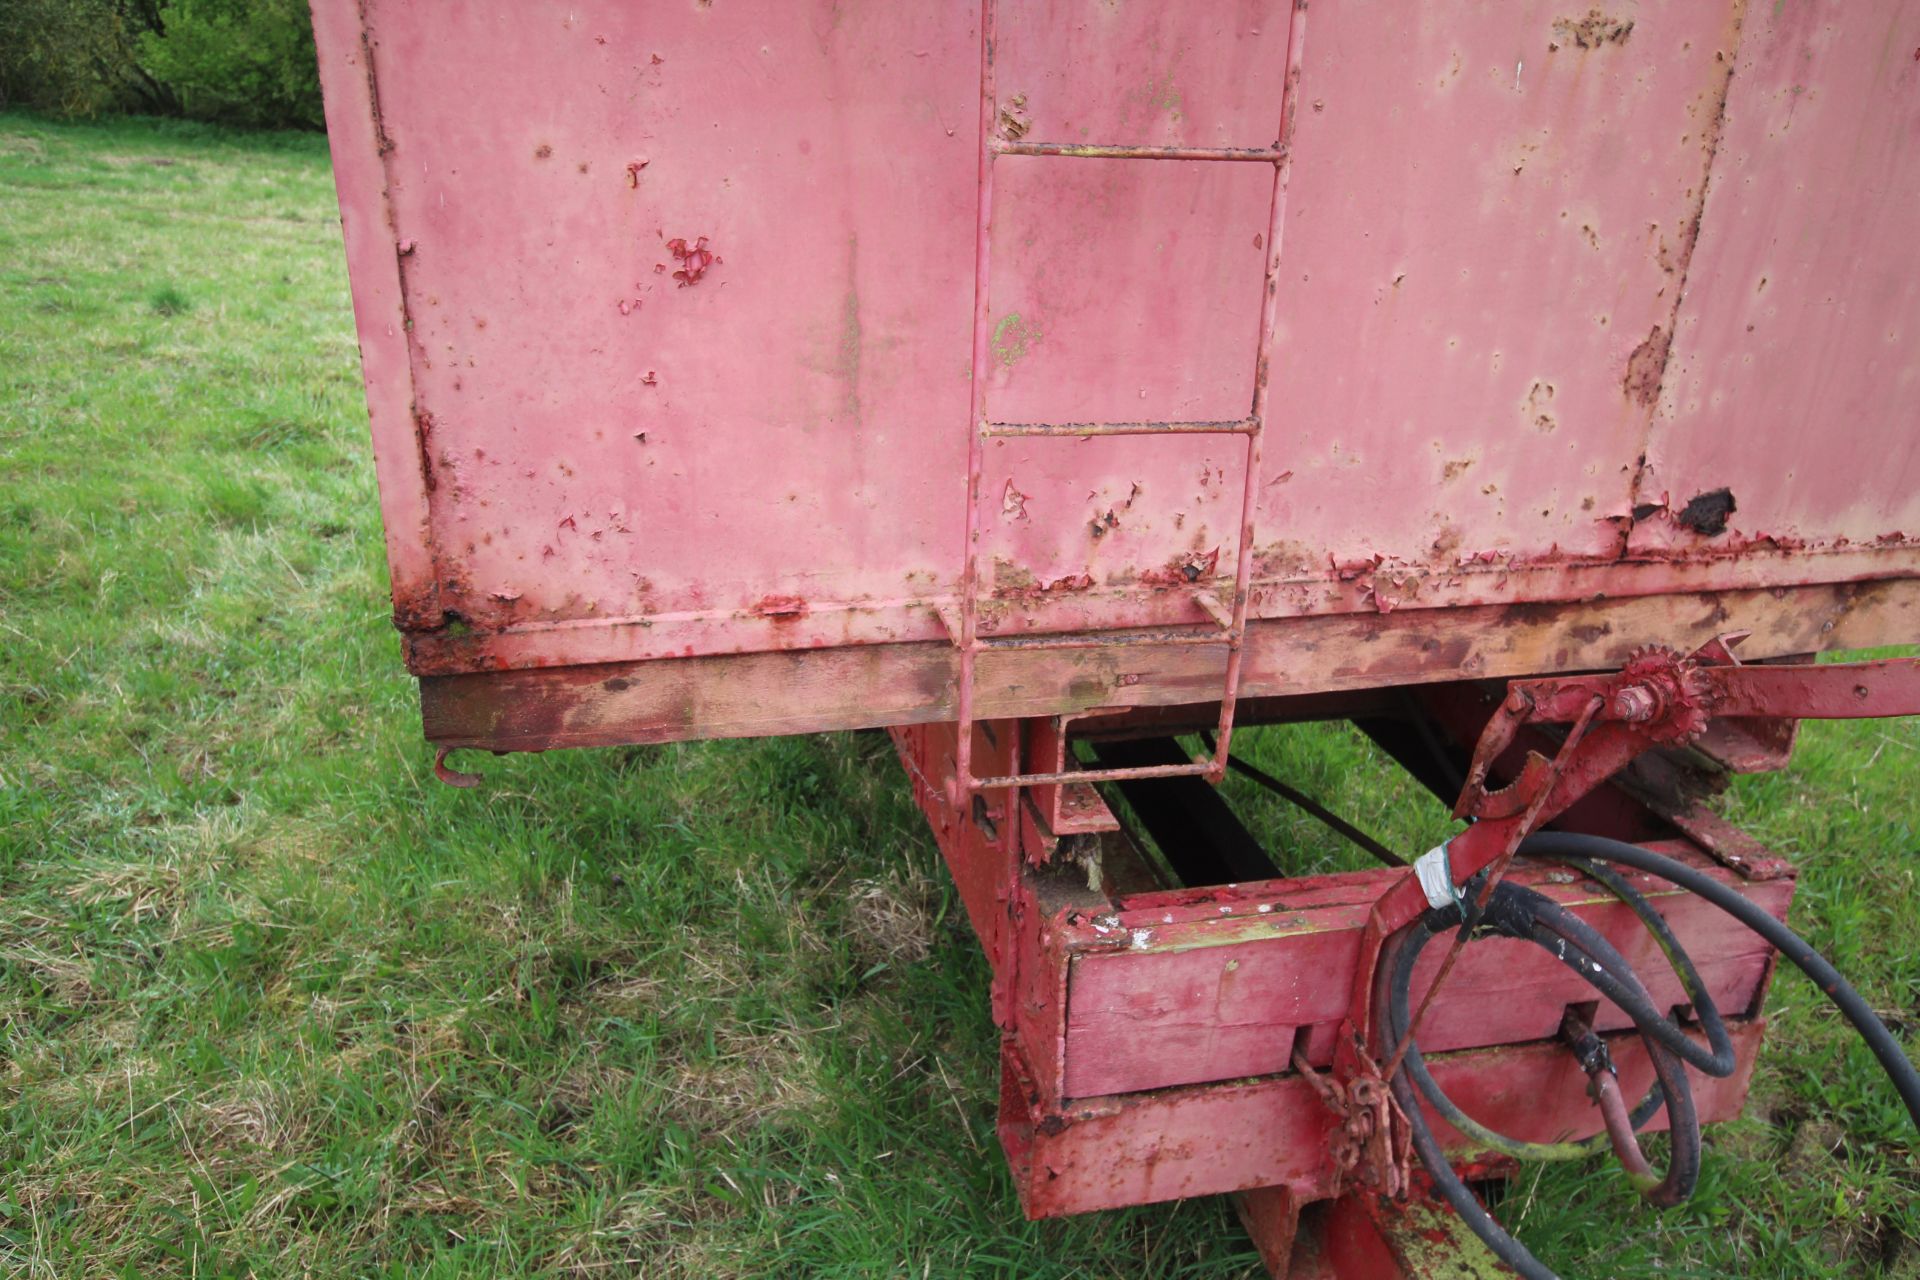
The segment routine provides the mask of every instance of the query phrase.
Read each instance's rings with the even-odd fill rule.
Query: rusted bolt
[[[1863,700],[1870,697],[1870,689],[1864,685],[1859,685],[1854,688],[1854,695]]]
[[[1651,689],[1643,685],[1630,685],[1614,691],[1610,712],[1611,718],[1628,722],[1641,723],[1653,720],[1659,711],[1661,700]]]

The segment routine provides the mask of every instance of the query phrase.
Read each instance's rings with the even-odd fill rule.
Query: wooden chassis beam
[[[1747,659],[1910,642],[1920,635],[1920,581],[1891,580],[1699,594],[1328,615],[1250,623],[1241,696],[1251,698],[1593,669],[1622,665],[1633,648],[1656,641],[1687,649],[1728,631],[1750,631],[1740,653]],[[954,719],[955,649],[947,642],[911,642],[598,664],[426,677],[420,681],[425,737],[443,747],[513,751],[813,732],[927,723]],[[1201,703],[1218,697],[1222,657],[1212,648],[1116,638],[1110,646],[1073,650],[999,650],[978,655],[978,716],[983,719],[1047,716],[1117,706],[1149,707]]]

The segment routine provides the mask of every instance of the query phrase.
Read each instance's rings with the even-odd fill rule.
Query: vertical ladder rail
[[[986,390],[990,344],[990,278],[997,91],[994,71],[996,0],[981,0],[981,89],[977,191],[975,287],[971,361],[965,536],[959,624],[956,702],[957,734],[954,777],[949,784],[949,799],[958,811],[974,788],[972,769],[974,678],[977,649],[978,527],[979,492],[984,464]]]
[[[1267,260],[1256,350],[1256,369],[1250,418],[1254,425],[1248,441],[1241,525],[1232,609],[1231,638],[1214,755],[1208,777],[1217,784],[1226,772],[1235,710],[1244,663],[1247,617],[1249,609],[1256,517],[1262,479],[1263,443],[1270,399],[1272,343],[1277,317],[1281,248],[1291,167],[1291,132],[1299,91],[1306,4],[1291,4],[1287,44],[1287,64],[1277,136],[1279,156],[1275,162],[1266,241]]]
[[[958,809],[974,791],[1064,782],[1203,775],[1217,783],[1225,774],[1244,663],[1258,503],[1262,484],[1263,442],[1270,401],[1271,351],[1277,316],[1281,247],[1290,164],[1289,136],[1297,103],[1305,6],[1291,5],[1287,44],[1287,71],[1275,146],[1268,148],[1205,148],[1008,141],[996,137],[998,105],[995,71],[996,0],[982,0],[980,129],[976,202],[976,242],[964,555],[958,618],[941,611],[958,651],[955,703],[957,730],[953,777],[947,781],[948,800]],[[1243,435],[1246,439],[1245,469],[1233,596],[1225,608],[1201,587],[1194,604],[1213,619],[1217,632],[1179,638],[1180,642],[1225,645],[1227,653],[1214,753],[1188,764],[1027,775],[1015,771],[1003,777],[975,778],[972,769],[977,654],[994,645],[979,638],[979,503],[986,440],[1006,436],[1061,437],[1173,434]],[[1093,159],[1196,160],[1272,164],[1274,171],[1266,239],[1266,257],[1250,416],[1227,422],[993,423],[985,414],[991,330],[990,281],[995,159],[1001,155]],[[1083,648],[1094,642],[1086,632],[1021,637],[1020,648]]]

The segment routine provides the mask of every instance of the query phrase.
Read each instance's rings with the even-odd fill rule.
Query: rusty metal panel
[[[920,595],[952,575],[967,397],[963,361],[972,247],[955,220],[973,199],[969,113],[977,54],[971,14],[951,5],[874,6],[856,16],[826,4],[638,6],[604,3],[445,6],[374,0],[362,5],[382,136],[379,170],[343,155],[342,192],[384,182],[393,239],[353,246],[357,289],[399,267],[404,284],[413,420],[377,422],[384,436],[413,435],[426,474],[442,606],[477,631],[537,627],[549,633],[536,662],[570,658],[569,630],[611,626],[639,653],[780,648],[848,637],[841,619],[814,624],[813,602],[847,607]],[[319,0],[330,96],[353,89],[360,48],[342,0]],[[718,621],[690,634],[689,617]]]
[[[1650,332],[1671,330],[1682,231],[1697,215],[1711,151],[1704,132],[1718,104],[1737,32],[1738,0],[1606,6],[1617,18],[1587,17],[1588,6],[1536,0],[1517,4],[1339,5],[1311,10],[1284,251],[1280,386],[1292,439],[1289,479],[1271,488],[1261,514],[1263,566],[1276,578],[1315,576],[1328,562],[1405,564],[1396,595],[1411,604],[1408,574],[1481,572],[1492,562],[1615,557],[1620,550],[1650,401],[1629,370]]]
[[[1003,1046],[1000,1134],[1026,1215],[1042,1218],[1270,1186],[1285,1186],[1306,1201],[1326,1197],[1332,1190],[1325,1149],[1334,1121],[1304,1078],[1293,1074],[1046,1105],[1010,1043]],[[1599,1114],[1586,1094],[1587,1079],[1565,1047],[1547,1042],[1435,1056],[1428,1064],[1441,1085],[1470,1115],[1516,1136],[1543,1142],[1583,1137],[1600,1130]],[[1730,1025],[1737,1065],[1728,1079],[1694,1078],[1694,1100],[1705,1123],[1731,1120],[1740,1114],[1764,1031],[1764,1020],[1751,1018]],[[1653,1078],[1641,1041],[1629,1033],[1610,1041],[1623,1090],[1638,1098]],[[1463,1139],[1443,1121],[1429,1113],[1428,1120],[1445,1146],[1465,1156]],[[1664,1109],[1647,1126],[1656,1131],[1667,1127]]]
[[[1920,385],[1920,105],[1920,6],[1797,2],[1752,6],[1743,34],[1705,209],[1636,500],[1648,515],[1635,529],[1637,547],[1658,551],[1737,554],[1751,544],[1830,549],[1851,544],[1910,545],[1920,537],[1920,437],[1912,410]]]
[[[1349,987],[1369,909],[1398,873],[1385,870],[1165,896],[1165,903],[1131,902],[1114,918],[1130,942],[1124,950],[1088,950],[1075,958],[1065,1014],[1065,1096],[1104,1095],[1278,1072],[1290,1063],[1295,1031],[1332,1030],[1348,1012]],[[1538,964],[1531,942],[1489,938],[1464,953],[1448,992],[1473,994],[1440,1001],[1421,1027],[1421,1044],[1435,1052],[1552,1038],[1566,1006],[1590,997],[1581,979],[1562,967]],[[1643,876],[1636,886],[1657,900],[1722,1009],[1748,1009],[1769,972],[1771,948],[1719,910]],[[1687,998],[1656,943],[1622,903],[1559,872],[1528,869],[1523,882],[1568,907],[1617,945],[1660,1004],[1671,1006]],[[1788,879],[1749,885],[1731,873],[1718,873],[1777,916],[1784,917],[1793,889]],[[1305,1055],[1319,1066],[1331,1061],[1331,1036],[1308,1036]],[[1437,950],[1422,957],[1412,985],[1423,992],[1441,961]],[[1610,1004],[1597,1015],[1603,1031],[1630,1028],[1631,1019]],[[1702,868],[1711,865],[1688,845],[1660,850]]]
[[[358,10],[346,3],[320,4],[313,8],[316,43],[328,53],[322,59],[326,119],[342,217],[343,240],[351,276],[354,311],[369,410],[396,625],[409,631],[436,627],[443,623],[429,512],[430,482],[415,430],[412,382],[408,366],[408,322],[381,158],[386,151],[369,48],[364,40]]]
[[[1898,581],[1584,602],[1337,614],[1261,622],[1248,631],[1248,689],[1257,696],[1304,690],[1348,690],[1625,664],[1636,646],[1658,641],[1691,649],[1728,630],[1750,630],[1741,651],[1755,658],[1898,643],[1920,634],[1920,581]],[[897,645],[849,645],[831,650],[705,656],[668,663],[615,662],[551,669],[436,676],[422,680],[423,727],[429,740],[448,745],[521,751],[719,736],[752,736],[924,723],[952,719],[954,648],[940,641]],[[994,652],[982,656],[982,712],[990,717],[1039,716],[1117,705],[1146,707],[1208,702],[1218,695],[1218,663],[1201,648],[1136,641],[1107,650]],[[442,670],[457,671],[476,655],[492,654],[504,639],[469,636],[432,651]]]
[[[1250,613],[1256,620],[1741,590],[1920,576],[1919,446],[1900,414],[1912,391],[1916,272],[1913,13],[1899,4],[1551,3],[1128,5],[1032,0],[998,3],[992,102],[984,102],[980,5],[800,3],[638,7],[605,0],[532,0],[508,10],[387,0],[313,0],[399,621],[418,675],[945,641],[965,562],[969,509],[979,523],[980,633],[1216,624],[1229,615],[1250,444],[1261,444]],[[980,658],[981,705],[1018,697],[1055,712],[1117,699],[1090,687],[1140,675],[1121,650],[1058,663],[1015,688],[998,654]],[[992,436],[969,507],[967,462],[976,406],[994,423],[1186,423],[1226,434]],[[824,673],[777,689],[784,725],[872,722]],[[1222,685],[1218,649],[1183,660],[1178,691],[1142,674],[1124,698],[1146,706]],[[1253,423],[1264,270],[1279,253],[1268,401]],[[977,250],[991,250],[985,378],[970,386]],[[890,723],[938,715],[950,695],[945,664],[931,663]],[[673,736],[733,732],[701,709],[725,698],[704,686],[688,694]],[[994,215],[977,243],[982,151],[998,153]],[[1457,678],[1465,644],[1435,646],[1414,678]],[[1582,665],[1570,647],[1528,657],[1530,672]],[[1247,632],[1248,691],[1265,687],[1258,630]]]

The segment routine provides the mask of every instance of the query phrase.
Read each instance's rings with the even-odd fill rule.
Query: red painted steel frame
[[[1279,1187],[1301,1204],[1334,1194],[1328,1139],[1336,1123],[1309,1082],[1287,1065],[1296,1046],[1317,1069],[1330,1065],[1375,902],[1404,873],[1381,871],[1204,888],[1153,889],[1127,861],[1124,844],[1101,846],[1102,892],[1088,888],[1088,847],[1050,844],[1045,824],[1021,793],[1000,793],[956,812],[940,784],[955,754],[953,725],[895,729],[895,741],[994,970],[994,1013],[1004,1035],[1001,1134],[1027,1214],[1042,1217],[1197,1195]],[[1423,1036],[1435,1074],[1470,1113],[1517,1136],[1546,1140],[1599,1132],[1602,1123],[1574,1057],[1550,1038],[1567,1006],[1591,999],[1591,992],[1516,941],[1476,943],[1430,1014]],[[1696,1100],[1707,1121],[1737,1115],[1763,1029],[1757,1012],[1772,969],[1771,951],[1698,900],[1642,877],[1732,1021],[1739,1066],[1730,1079],[1696,1081]],[[1613,898],[1566,874],[1533,867],[1513,874],[1594,924],[1623,950],[1658,999],[1680,1005],[1686,998],[1637,920]],[[1791,895],[1791,879],[1746,880],[1682,839],[1654,846],[1712,872],[1783,918]],[[1617,1011],[1603,1010],[1598,1026],[1611,1037],[1624,1088],[1636,1097],[1650,1079],[1650,1065]],[[978,725],[975,754],[991,766],[1008,767],[1030,725],[997,720]],[[1425,962],[1414,977],[1417,994],[1435,967]],[[1444,1143],[1459,1144],[1458,1134],[1434,1118]]]
[[[1479,735],[1472,766],[1454,811],[1457,818],[1478,819],[1439,851],[1457,891],[1486,869],[1478,900],[1483,906],[1525,836],[1544,827],[1657,744],[1683,745],[1698,739],[1719,711],[1737,717],[1870,718],[1920,714],[1920,659],[1908,658],[1845,664],[1742,665],[1731,653],[1741,636],[1722,636],[1685,658],[1668,649],[1637,655],[1620,673],[1515,681]],[[1375,969],[1384,941],[1428,909],[1428,894],[1412,873],[1404,873],[1373,904],[1351,990],[1351,1014],[1335,1065],[1342,1077],[1393,1075],[1406,1048],[1422,1030],[1426,1004],[1416,1005],[1408,1032],[1391,1056],[1372,1042],[1372,1005]],[[1551,762],[1541,752],[1529,752],[1514,781],[1497,792],[1486,788],[1488,764],[1524,725],[1572,721]],[[1458,943],[1441,963],[1435,988],[1446,981]],[[1384,1066],[1367,1060],[1362,1049],[1382,1055]]]

